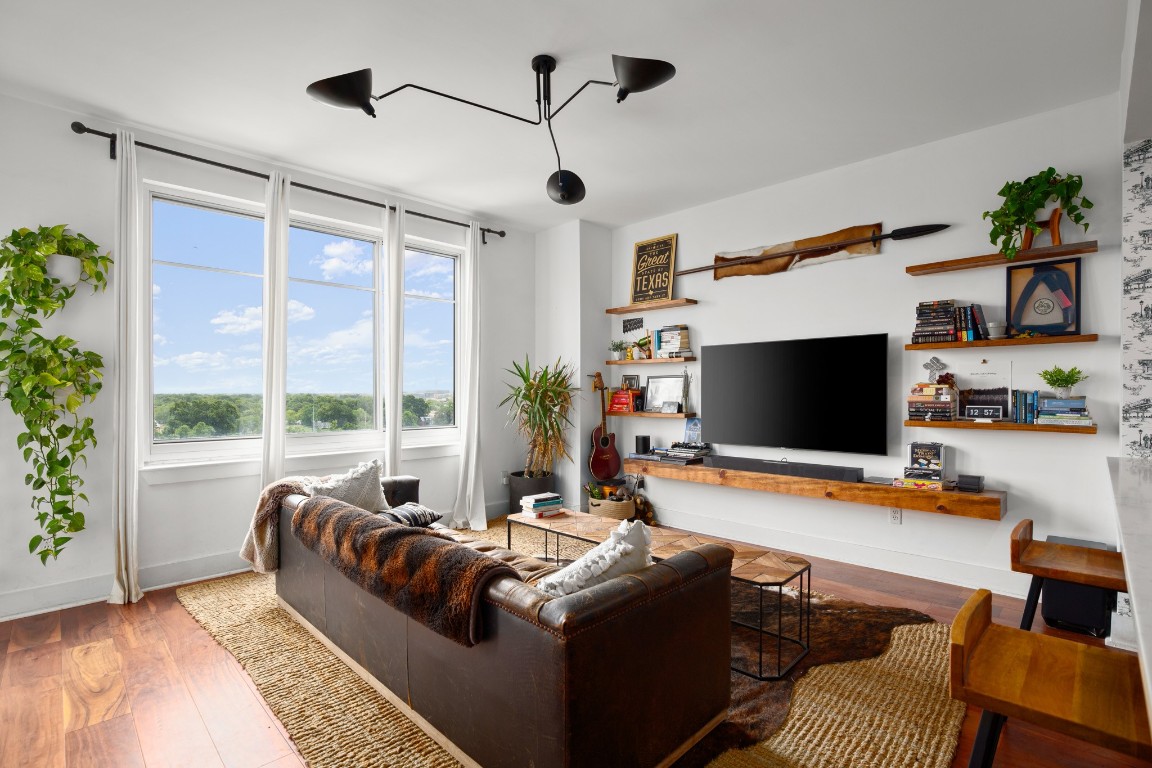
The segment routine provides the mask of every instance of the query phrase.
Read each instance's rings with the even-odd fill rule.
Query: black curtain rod
[[[263,173],[223,163],[136,140],[136,146],[235,172],[268,180],[269,176]],[[396,211],[396,206],[292,181],[290,186],[375,207]],[[70,124],[72,129],[77,134],[91,134],[109,139],[110,144],[109,153],[110,159],[115,159],[117,138],[115,134],[89,128],[78,120]],[[471,226],[467,223],[448,219],[406,209],[408,215],[466,228]],[[487,245],[486,234],[493,234],[503,238],[507,232],[483,227],[480,229],[483,244]]]

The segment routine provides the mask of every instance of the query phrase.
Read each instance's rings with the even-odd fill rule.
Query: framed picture
[[[685,379],[684,375],[673,375],[669,376],[648,376],[647,381],[644,410],[648,412],[664,413],[669,412],[679,412],[682,408],[684,397]],[[665,410],[665,403],[673,404],[675,410],[669,411]]]
[[[621,389],[636,390],[640,389],[639,376],[637,375],[623,375],[621,379]]]
[[[632,304],[672,299],[672,293],[677,235],[673,234],[636,243],[634,247],[634,256],[630,300]]]
[[[1080,333],[1080,270],[1081,258],[1073,258],[1033,265],[1025,264],[1008,267],[1006,274],[1006,308],[1009,336],[1016,336],[1026,332],[1032,332],[1043,335],[1074,335]]]

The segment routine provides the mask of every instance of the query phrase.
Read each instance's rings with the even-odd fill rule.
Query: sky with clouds
[[[153,262],[153,271],[153,356],[154,391],[158,393],[259,393],[262,389],[262,286],[263,222],[257,219],[156,200],[153,211]],[[371,394],[372,386],[374,333],[379,329],[373,318],[373,244],[368,241],[293,227],[289,236],[288,392]],[[405,254],[405,393],[453,389],[454,259],[410,250]]]

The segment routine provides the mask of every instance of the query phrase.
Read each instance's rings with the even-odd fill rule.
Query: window
[[[454,246],[412,238],[403,255],[404,371],[389,372],[382,356],[385,297],[381,295],[382,234],[378,229],[293,213],[287,256],[287,399],[284,417],[291,452],[376,445],[385,426],[383,394],[387,375],[397,376],[403,396],[403,428],[415,445],[455,439],[455,432],[434,430],[455,427],[457,253]],[[252,455],[255,443],[240,439],[261,437],[265,362],[263,358],[264,224],[261,205],[157,184],[152,187],[146,226],[151,248],[152,419],[154,447],[166,459]]]
[[[151,222],[152,262],[153,435],[156,443],[260,435],[263,380],[261,315],[263,275],[263,220],[253,216],[154,197]]]
[[[292,225],[289,231],[288,343],[286,428],[289,434],[376,429],[375,346],[376,242]]]
[[[455,426],[455,367],[456,309],[455,296],[457,257],[409,246],[405,251],[404,275],[403,425],[405,430]]]

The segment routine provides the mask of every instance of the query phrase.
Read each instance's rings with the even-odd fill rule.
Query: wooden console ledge
[[[1006,491],[991,491],[969,493],[954,491],[933,491],[899,488],[879,484],[843,482],[695,465],[682,465],[635,459],[625,459],[624,472],[661,478],[849,502],[989,520],[1002,520],[1006,507]]]

